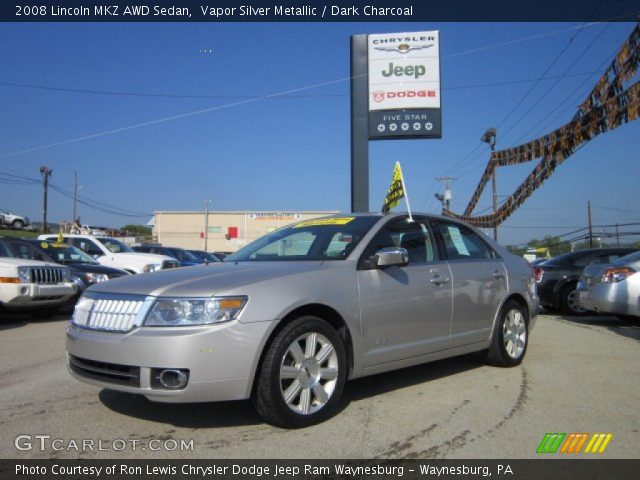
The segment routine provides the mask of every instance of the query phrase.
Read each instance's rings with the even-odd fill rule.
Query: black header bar
[[[248,0],[244,1],[214,0],[137,1],[124,2],[113,0],[100,2],[75,0],[17,0],[13,2],[0,2],[0,21],[7,22],[430,22],[455,21],[484,22],[488,21],[507,22],[534,21],[636,21],[640,12],[640,0],[539,0],[526,2],[509,0],[458,0],[452,1],[408,0],[308,0]]]

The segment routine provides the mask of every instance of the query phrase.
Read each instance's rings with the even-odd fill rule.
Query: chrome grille
[[[30,267],[30,274],[31,282],[37,284],[54,284],[61,283],[65,281],[65,276],[62,268],[56,267]]]
[[[72,322],[76,325],[83,328],[115,332],[126,332],[139,325],[136,320],[144,304],[144,300],[140,299],[105,299],[84,297],[80,300],[76,306]]]

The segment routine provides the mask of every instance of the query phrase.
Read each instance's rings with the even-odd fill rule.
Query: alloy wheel
[[[284,401],[289,408],[297,414],[310,415],[322,409],[330,399],[335,389],[339,371],[338,355],[333,344],[322,334],[315,332],[310,332],[302,335],[292,342],[283,355],[279,373],[280,389]]]
[[[520,310],[513,308],[507,314],[503,326],[503,340],[505,350],[510,357],[517,360],[523,354],[526,344],[526,338],[527,334],[526,327],[526,322],[524,316]]]

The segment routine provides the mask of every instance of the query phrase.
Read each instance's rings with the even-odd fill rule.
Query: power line
[[[252,95],[216,95],[142,92],[98,90],[88,89],[72,88],[6,81],[0,81],[0,85],[29,89],[60,92],[67,93],[75,93],[97,95],[156,98],[162,98],[203,99],[261,99],[261,96]],[[443,91],[468,89],[521,84],[538,81],[540,79],[534,78],[528,79],[521,79],[493,82],[462,85],[441,88]],[[352,97],[352,94],[341,93],[333,94],[282,95],[271,98],[271,100],[280,99],[304,99],[327,98],[333,97],[338,98]],[[570,77],[576,77],[592,75],[599,72],[597,71],[560,75],[554,75],[542,78],[542,80],[554,80]],[[364,94],[354,94],[354,96]]]
[[[517,125],[535,108],[540,105],[540,103],[560,82],[564,75],[567,75],[571,69],[591,48],[600,38],[605,32],[609,28],[610,24],[608,24],[601,31],[573,61],[552,85],[531,105],[529,109],[525,112],[505,131],[500,135],[504,136],[510,132]]]
[[[77,195],[78,202],[90,208],[112,214],[130,217],[148,217],[153,214],[133,211],[125,209],[93,199],[89,197],[81,195]],[[22,182],[28,185],[40,185],[41,181],[38,179],[22,175],[16,175],[5,172],[0,172],[0,176],[11,177],[8,179]],[[73,198],[73,192],[72,192],[50,182],[48,186],[60,194],[69,198]]]

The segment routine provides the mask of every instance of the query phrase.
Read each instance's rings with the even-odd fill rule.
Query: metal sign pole
[[[368,102],[368,35],[356,35],[351,37],[351,212],[369,212],[369,153]]]

